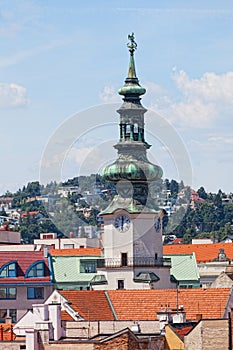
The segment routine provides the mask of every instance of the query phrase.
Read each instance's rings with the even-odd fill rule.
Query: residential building
[[[185,289],[179,291],[178,302],[183,303],[183,310],[177,309],[177,291],[168,288],[168,290],[94,291],[59,291],[55,290],[43,304],[33,305],[33,309],[29,311],[15,324],[13,329],[20,345],[25,344],[27,350],[40,350],[38,342],[43,345],[44,349],[54,348],[59,349],[119,349],[148,349],[153,350],[158,349],[162,350],[167,349],[207,350],[208,338],[212,345],[211,349],[216,350],[232,349],[229,334],[233,333],[231,323],[227,318],[232,306],[232,289],[195,289],[191,290]],[[214,346],[213,336],[219,337]],[[215,347],[220,344],[220,338],[224,347]],[[231,347],[225,348],[226,343]],[[20,349],[19,345],[13,348]],[[184,346],[187,341],[188,347]],[[196,322],[198,317],[200,321]]]
[[[60,290],[55,290],[45,303],[51,303],[55,301],[61,303],[63,311],[66,311],[67,316],[66,320],[71,320],[76,321],[82,319],[87,321],[91,320],[93,321],[111,319],[121,321],[154,321],[159,320],[158,314],[165,313],[179,314],[181,312],[185,312],[187,321],[196,321],[197,315],[202,314],[202,318],[211,319],[228,317],[228,313],[233,305],[233,292],[231,288],[211,288],[205,289],[201,288],[195,289],[140,290],[116,290],[100,291],[92,290],[88,291],[68,290],[64,291]],[[105,311],[108,312],[106,316]]]
[[[194,253],[192,254],[180,254],[168,255],[164,255],[164,258],[170,258],[171,260],[171,272],[170,270],[171,275],[175,278],[177,284],[177,288],[199,288],[200,286],[200,278],[197,266],[196,258]]]
[[[186,323],[171,323],[166,325],[165,328],[165,340],[166,338],[164,350],[175,350],[179,349],[180,350],[184,350],[184,336],[190,332],[194,327],[196,324],[196,322],[188,322],[190,323],[184,322]]]
[[[1,211],[5,210],[4,211],[8,210],[12,208],[13,197],[0,197],[0,209]]]
[[[55,233],[41,233],[40,235],[40,239],[34,239],[34,244],[37,248],[35,249],[40,249],[43,247],[50,247],[56,249],[62,249],[83,248],[88,248],[86,247],[95,248],[99,248],[100,246],[100,242],[99,238],[95,237],[96,238],[80,237],[74,237],[73,233],[71,231],[70,236],[71,237],[63,238],[57,238],[57,234]]]
[[[63,197],[67,198],[69,195],[76,194],[80,193],[80,190],[78,186],[62,186],[64,187],[59,187],[58,192],[58,194],[62,197]]]
[[[200,277],[200,282],[201,286],[206,288],[211,286],[211,284],[231,263],[233,259],[233,243],[215,243],[211,244],[192,244],[171,245],[167,245],[163,246],[163,251],[164,255],[171,254],[190,254],[195,253],[198,269]]]
[[[64,290],[71,289],[79,289],[79,290],[92,288],[92,283],[96,284],[99,279],[96,279],[97,269],[97,263],[98,259],[102,258],[102,250],[99,248],[81,248],[77,249],[53,249],[49,251],[49,257],[52,271],[53,279],[53,287],[56,289],[60,289]]]
[[[231,288],[233,285],[233,265],[228,265],[227,267],[226,265],[225,271],[221,272],[219,276],[213,281],[210,287],[213,288],[226,288],[224,287]]]
[[[232,327],[230,326],[229,319],[201,319],[193,329],[189,333],[184,336],[184,349],[191,350],[228,350],[232,350],[232,340],[230,337],[232,331]]]
[[[0,309],[0,322],[4,322],[6,316],[11,317],[13,322],[15,322],[23,316],[27,311],[27,310],[32,308],[32,304],[43,302],[52,292],[52,285],[48,260],[42,251],[17,251],[15,251],[11,256],[8,251],[0,251],[0,298],[1,302]]]
[[[30,211],[28,212],[26,211],[20,214],[20,218],[23,219],[27,217],[33,217],[37,219],[40,219],[44,217],[43,214],[38,211]]]
[[[0,246],[5,245],[17,245],[21,243],[21,236],[20,232],[13,231],[10,229],[9,229],[8,225],[4,225],[3,227],[0,227]]]

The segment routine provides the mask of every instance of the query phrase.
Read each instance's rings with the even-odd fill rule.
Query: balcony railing
[[[171,259],[169,258],[157,258],[157,259],[153,257],[135,257],[133,258],[127,258],[127,260],[119,258],[115,258],[99,259],[97,261],[97,268],[115,268],[134,267],[142,267],[163,266],[170,266],[171,268]]]

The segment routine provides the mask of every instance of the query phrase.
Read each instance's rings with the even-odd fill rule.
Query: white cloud
[[[173,78],[178,90],[178,98],[172,97],[162,88],[152,83],[146,83],[149,91],[149,108],[164,116],[174,124],[185,129],[190,128],[204,128],[215,127],[227,121],[231,120],[233,113],[233,72],[229,72],[219,75],[215,73],[208,72],[198,79],[191,79],[186,72],[182,70],[178,71],[174,67],[173,72]]]
[[[117,92],[116,92],[114,87],[112,86],[104,86],[103,90],[99,95],[101,102],[106,103],[112,103],[119,102],[119,96]]]
[[[186,126],[203,128],[211,126],[226,117],[233,113],[233,72],[228,72],[221,75],[214,73],[208,72],[198,79],[191,79],[186,72],[181,70],[178,72],[175,71],[173,77],[177,87],[182,92],[182,101],[172,104],[171,108],[173,116],[178,118],[180,123],[182,123]]]
[[[0,108],[12,108],[21,107],[26,105],[29,103],[29,99],[26,96],[26,88],[23,87],[14,83],[0,83]]]

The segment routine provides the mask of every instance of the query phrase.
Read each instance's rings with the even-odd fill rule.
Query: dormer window
[[[3,265],[0,269],[0,278],[9,278],[16,277],[16,261],[12,262],[13,261],[9,262],[8,263]]]
[[[25,278],[35,278],[44,277],[44,261],[40,261],[31,265],[26,272]]]

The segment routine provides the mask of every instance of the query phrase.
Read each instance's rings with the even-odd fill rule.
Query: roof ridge
[[[118,317],[114,307],[111,300],[109,295],[108,292],[109,291],[104,291],[104,294],[109,304],[111,310],[113,314],[115,320],[118,320]]]

